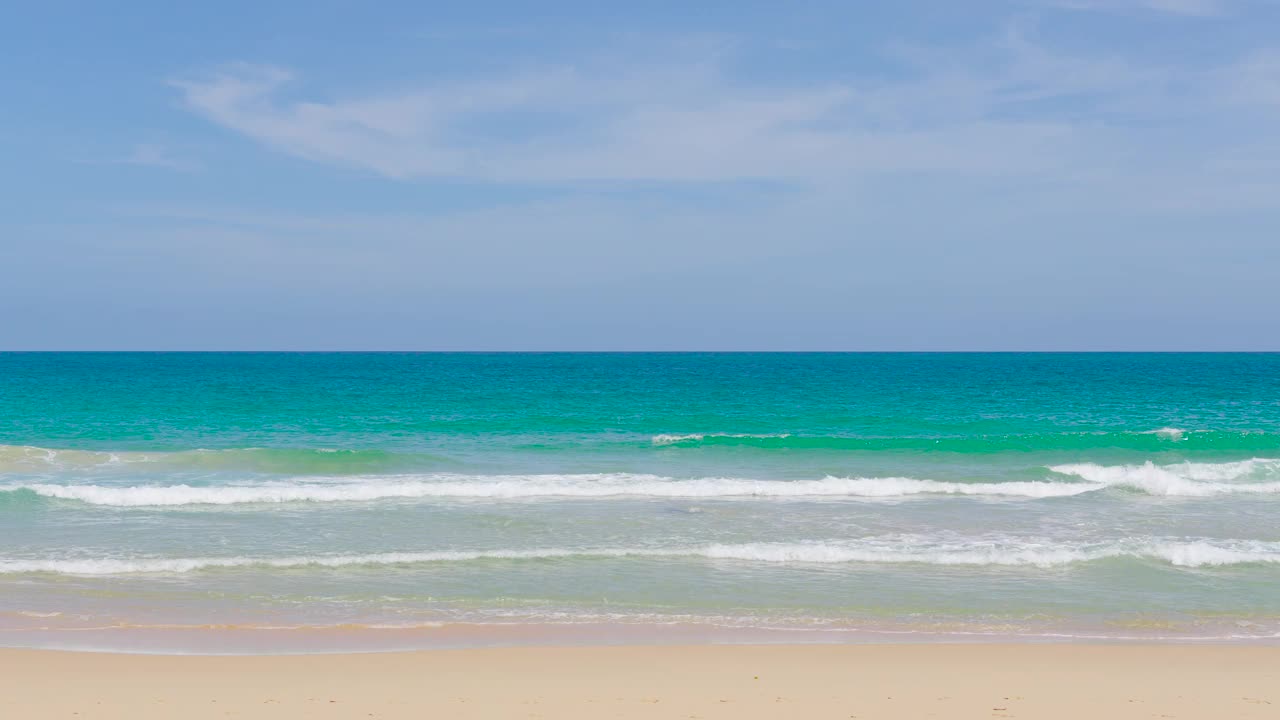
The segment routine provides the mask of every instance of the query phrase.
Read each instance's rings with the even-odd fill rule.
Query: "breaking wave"
[[[753,440],[758,441],[783,440],[791,437],[791,434],[743,434],[717,433],[703,434],[696,433],[692,434],[662,434],[656,435],[651,439],[652,444],[660,446],[699,443],[711,443],[738,444],[734,441],[741,441],[748,444]]]
[[[475,476],[444,475],[427,478],[367,478],[360,482],[263,483],[251,485],[194,486],[184,485],[118,487],[98,485],[23,484],[2,489],[10,493],[29,492],[43,497],[79,501],[93,505],[121,507],[346,502],[428,498],[451,499],[620,498],[890,498],[932,494],[1042,498],[1068,496],[1100,489],[1103,485],[1081,482],[1047,482],[960,483],[906,478],[836,478],[790,481],[713,478],[682,480],[650,475],[614,474],[577,475]]]
[[[1109,487],[1120,487],[1139,491],[1150,495],[1200,497],[1227,494],[1280,494],[1280,481],[1257,481],[1258,476],[1273,477],[1280,468],[1280,460],[1274,459],[1255,458],[1249,460],[1221,463],[1184,463],[1169,465],[1156,465],[1150,462],[1139,465],[1106,466],[1093,463],[1064,464],[1051,467],[1052,472],[1077,477],[1087,482]]]
[[[654,447],[669,448],[739,447],[759,449],[877,451],[927,451],[978,454],[1008,451],[1069,451],[1084,452],[1097,449],[1115,449],[1158,452],[1176,448],[1180,451],[1210,450],[1247,453],[1266,453],[1280,450],[1280,435],[1255,431],[1193,430],[1174,427],[1163,427],[1149,430],[1129,431],[1078,430],[1034,433],[897,436],[873,437],[869,436],[803,435],[784,433],[706,433],[662,434],[652,436],[650,442]]]
[[[263,481],[252,484],[198,485],[113,485],[32,483],[0,486],[0,499],[21,493],[111,507],[166,507],[211,505],[360,502],[401,499],[470,499],[474,500],[652,498],[718,499],[895,498],[933,495],[1038,498],[1068,497],[1113,488],[1157,496],[1205,497],[1226,494],[1280,495],[1280,460],[1259,458],[1239,462],[1124,465],[1110,466],[1087,463],[1057,465],[1047,468],[1054,474],[1075,478],[1066,480],[963,482],[897,477],[828,477],[812,480],[762,480],[731,478],[680,479],[653,475],[618,473],[471,476],[451,474],[314,478],[303,481]]]
[[[698,547],[670,548],[611,548],[417,552],[279,557],[111,558],[0,558],[0,574],[24,574],[41,573],[90,576],[153,573],[181,573],[232,568],[325,569],[398,566],[485,561],[521,561],[626,558],[721,560],[774,564],[914,564],[946,566],[1051,568],[1125,557],[1187,568],[1280,563],[1280,543],[1252,541],[1134,539],[1088,545],[1069,545],[1048,540],[982,539],[935,541],[912,536],[899,536],[839,542],[718,544]]]
[[[47,448],[34,446],[0,445],[0,472],[97,471],[140,469],[159,471],[172,470],[203,470],[214,471],[235,470],[253,472],[303,474],[355,474],[373,472],[389,472],[408,467],[422,467],[426,464],[446,462],[445,458],[421,453],[400,454],[377,450],[265,448],[203,449],[173,451],[103,451]]]

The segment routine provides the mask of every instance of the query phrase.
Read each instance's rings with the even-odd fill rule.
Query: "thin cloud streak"
[[[1221,67],[1191,70],[1137,64],[1117,56],[1064,54],[1050,50],[1015,28],[991,43],[973,48],[898,47],[889,52],[903,74],[896,78],[868,77],[784,87],[736,81],[724,59],[716,55],[625,67],[606,61],[523,69],[479,79],[441,81],[411,90],[354,97],[290,100],[297,78],[292,71],[270,66],[233,64],[203,77],[174,81],[188,110],[274,150],[306,160],[372,172],[392,179],[447,178],[526,184],[612,181],[725,182],[757,180],[825,184],[887,173],[947,173],[969,175],[1071,175],[1124,161],[1117,148],[1140,153],[1151,144],[1144,133],[1181,123],[1239,123],[1276,101],[1275,55],[1262,51]],[[1195,164],[1195,147],[1177,151]]]

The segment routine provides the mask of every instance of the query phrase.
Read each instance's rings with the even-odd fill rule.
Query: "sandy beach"
[[[590,647],[443,650],[402,653],[283,656],[167,656],[22,650],[0,650],[0,716],[11,718],[423,718],[1169,718],[1275,718],[1280,711],[1280,648],[1229,646],[978,645]]]

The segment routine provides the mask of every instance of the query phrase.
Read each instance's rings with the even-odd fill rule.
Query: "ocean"
[[[0,353],[0,645],[169,652],[295,652],[532,643],[1054,640],[1275,642],[1280,636],[1280,354],[260,353]]]

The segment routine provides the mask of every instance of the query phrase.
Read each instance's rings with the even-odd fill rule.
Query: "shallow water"
[[[210,648],[259,629],[245,647],[314,647],[298,633],[339,633],[342,648],[460,643],[458,638],[589,637],[642,637],[749,638],[1122,638],[1267,640],[1280,631],[1280,354],[26,354],[0,354],[0,644],[151,648],[154,633],[168,633],[167,649]]]

